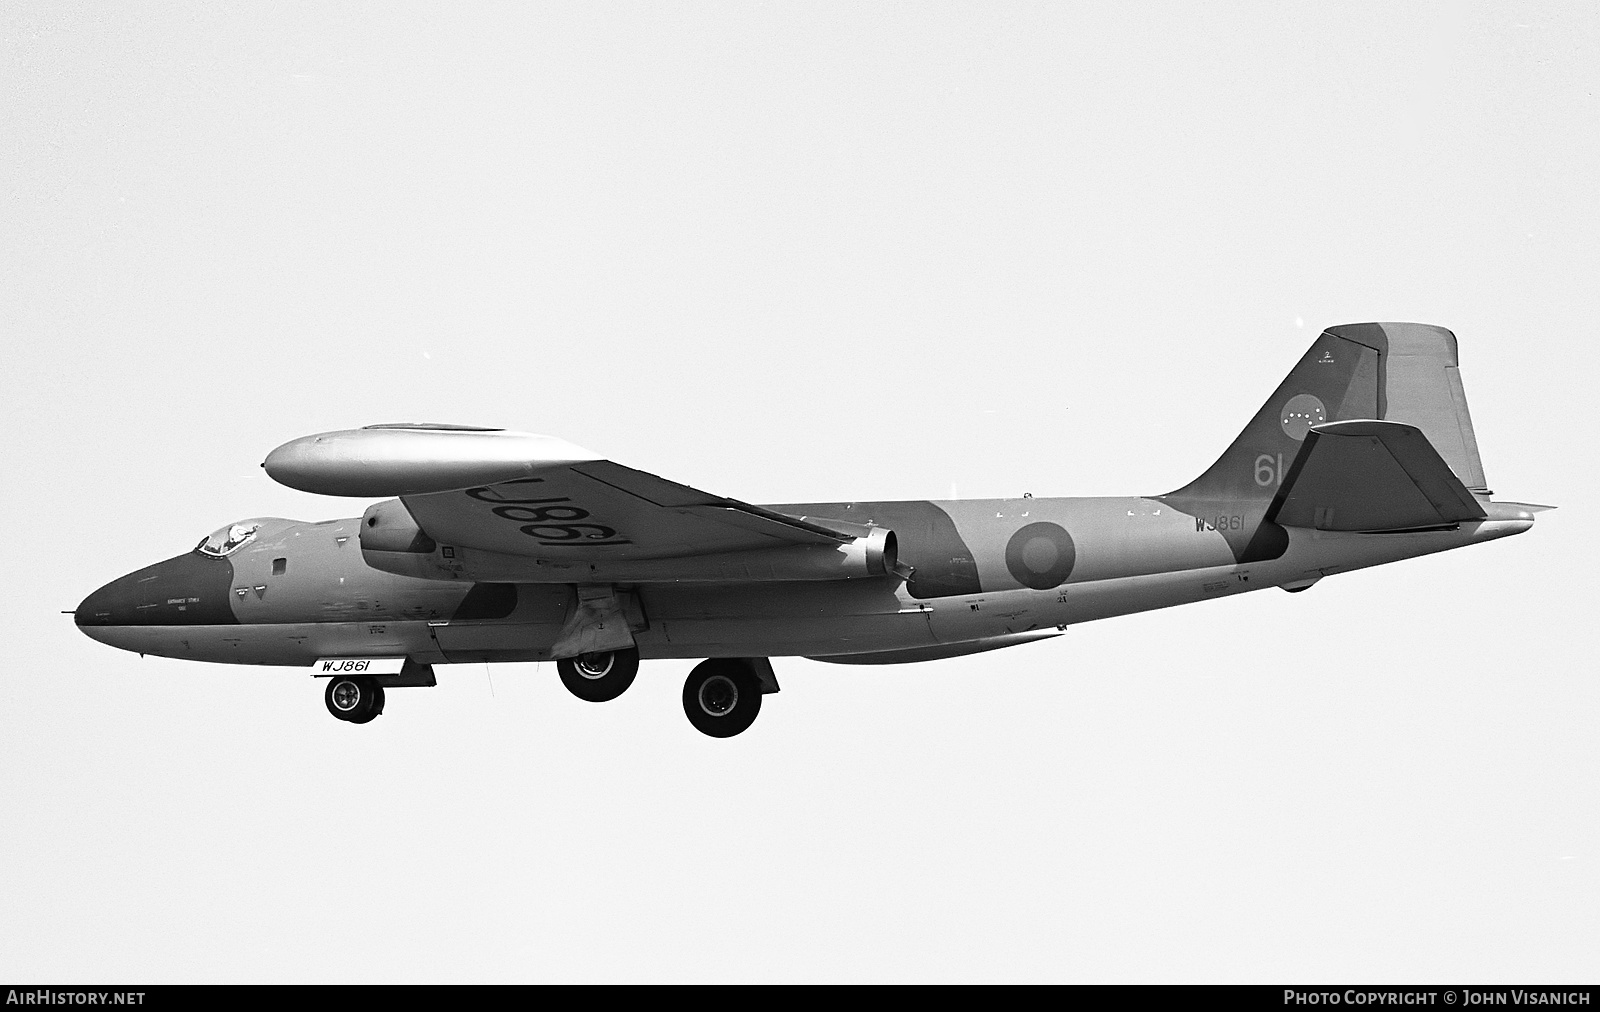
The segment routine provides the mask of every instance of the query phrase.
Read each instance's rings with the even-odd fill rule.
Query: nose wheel
[[[385,699],[383,687],[370,677],[337,677],[329,680],[325,693],[325,703],[330,713],[337,718],[348,722],[362,724],[370,721],[383,712]]]
[[[691,672],[683,689],[683,706],[691,724],[707,736],[724,738],[739,734],[753,723],[760,710],[762,694],[762,683],[748,665],[734,659],[710,659],[699,664]]]
[[[631,685],[638,671],[640,659],[637,649],[622,650],[584,654],[574,658],[565,658],[557,660],[557,668],[562,682],[571,693],[584,701],[603,702],[617,698]]]

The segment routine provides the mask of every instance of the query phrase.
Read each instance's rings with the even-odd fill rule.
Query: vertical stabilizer
[[[1313,424],[1368,419],[1398,421],[1419,427],[1464,485],[1475,491],[1487,489],[1459,372],[1456,337],[1445,328],[1413,323],[1339,325],[1324,331],[1262,408],[1212,467],[1171,496],[1217,501],[1271,499]]]
[[[1222,456],[1196,480],[1161,498],[1205,524],[1210,517],[1228,521],[1225,534],[1241,562],[1276,557],[1288,540],[1276,525],[1262,522],[1267,509],[1299,453],[1312,426],[1342,421],[1389,420],[1417,427],[1467,489],[1478,493],[1487,489],[1458,368],[1456,337],[1445,328],[1415,323],[1369,323],[1336,326],[1325,330]]]

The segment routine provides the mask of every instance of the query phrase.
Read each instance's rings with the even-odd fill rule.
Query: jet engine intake
[[[419,527],[402,501],[395,499],[375,504],[367,509],[361,518],[359,540],[364,561],[374,569],[399,575],[425,579],[452,579],[457,575],[439,564],[437,543]]]
[[[438,545],[418,525],[402,501],[395,499],[374,504],[366,510],[362,518],[359,539],[363,551],[419,553],[432,553]]]

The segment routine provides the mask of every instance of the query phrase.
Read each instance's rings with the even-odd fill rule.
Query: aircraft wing
[[[1282,525],[1336,531],[1390,531],[1440,526],[1486,518],[1487,513],[1417,426],[1391,421],[1353,420],[1312,426],[1265,518]]]
[[[278,448],[262,464],[276,481],[304,491],[331,495],[400,497],[420,528],[437,542],[503,554],[582,563],[675,558],[736,553],[797,546],[836,548],[855,541],[859,532],[844,532],[683,485],[608,460],[559,439],[524,433],[430,425],[390,425],[307,436]]]
[[[401,497],[423,531],[440,541],[504,553],[575,561],[591,559],[652,559],[760,550],[789,545],[837,546],[851,540],[852,536],[673,482],[604,459],[542,467],[529,477],[460,490]]]

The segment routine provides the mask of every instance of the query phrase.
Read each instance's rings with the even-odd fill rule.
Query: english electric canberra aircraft
[[[1389,322],[1325,330],[1218,462],[1179,490],[1154,496],[750,505],[661,479],[548,436],[452,425],[392,424],[306,436],[272,450],[262,466],[278,482],[310,493],[377,499],[359,518],[314,523],[258,517],[224,526],[187,553],[115,580],[88,596],[75,611],[76,624],[95,640],[138,653],[221,663],[306,666],[327,680],[325,702],[335,718],[363,724],[383,712],[387,688],[435,685],[434,663],[555,661],[563,684],[583,701],[614,700],[632,684],[642,658],[702,658],[683,686],[683,707],[694,728],[724,738],[750,727],[766,694],[779,689],[769,657],[796,655],[845,664],[903,663],[964,655],[1055,636],[1072,624],[1272,587],[1303,592],[1323,577],[1524,532],[1542,507],[1490,500],[1460,378],[1455,336],[1439,326]]]

